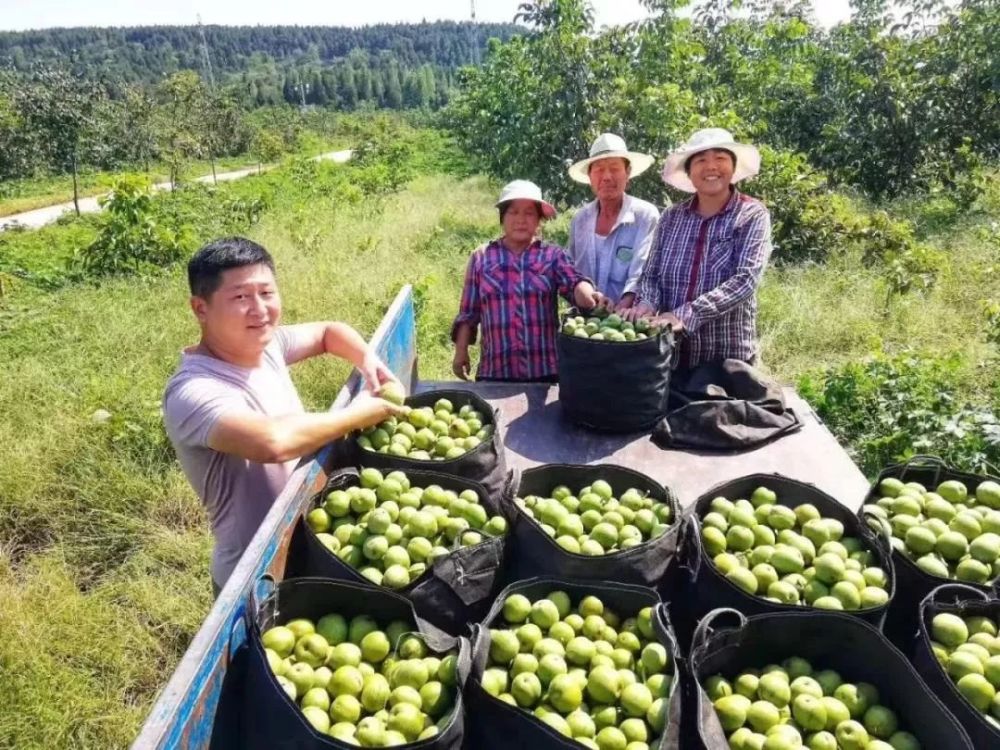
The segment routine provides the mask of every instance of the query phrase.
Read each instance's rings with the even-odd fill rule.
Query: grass
[[[163,385],[178,360],[178,351],[196,337],[180,268],[158,277],[56,288],[18,280],[0,301],[0,361],[6,363],[0,393],[0,563],[0,662],[4,671],[4,699],[0,705],[0,748],[119,748],[134,738],[156,695],[188,645],[210,605],[208,569],[211,540],[204,514],[164,439],[158,408]],[[398,195],[347,205],[322,196],[306,204],[278,204],[248,233],[271,249],[278,267],[286,322],[342,318],[369,335],[399,288],[409,282],[416,288],[421,376],[450,378],[451,349],[448,335],[469,251],[496,234],[495,185],[482,178],[422,176]],[[983,364],[997,352],[985,341],[979,299],[997,295],[993,269],[1000,267],[1000,243],[990,239],[988,225],[1000,208],[994,205],[929,240],[947,252],[938,285],[926,298],[911,296],[887,308],[879,271],[842,256],[823,266],[771,268],[761,294],[761,324],[765,365],[789,382],[806,372],[855,360],[874,350],[897,350],[916,345],[937,353],[960,352],[970,393],[997,381]],[[85,241],[95,231],[90,223],[74,221],[19,237],[16,261],[38,274],[60,265],[51,248]],[[308,408],[326,408],[349,372],[344,364],[324,357],[295,367],[292,375]],[[565,237],[567,216],[546,231],[554,241]],[[92,418],[99,408],[113,415],[103,423]]]
[[[113,748],[127,746],[211,604],[208,571],[211,542],[204,514],[165,444],[157,404],[180,349],[196,336],[180,271],[146,281],[113,281],[100,287],[72,286],[45,294],[22,287],[7,305],[24,311],[13,324],[0,325],[0,355],[7,371],[0,385],[0,539],[0,591],[7,603],[0,616],[0,663],[10,675],[0,711],[0,747]],[[454,312],[467,252],[495,230],[491,193],[484,181],[424,176],[398,196],[341,210],[325,203],[267,215],[251,234],[272,250],[278,266],[287,322],[332,318],[347,320],[369,335],[400,286],[414,281],[421,290],[421,368],[427,377],[447,377],[450,359],[443,334]],[[294,378],[308,407],[326,408],[348,373],[346,366],[327,358],[295,367]],[[97,409],[107,409],[113,417],[102,424],[91,419]]]

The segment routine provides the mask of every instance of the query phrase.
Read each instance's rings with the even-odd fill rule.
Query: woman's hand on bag
[[[655,310],[648,303],[642,302],[638,302],[632,306],[620,311],[620,315],[626,320],[634,322],[643,318],[652,318],[655,314]]]

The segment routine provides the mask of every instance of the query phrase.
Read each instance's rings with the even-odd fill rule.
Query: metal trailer
[[[751,451],[735,454],[660,450],[645,435],[614,435],[589,432],[565,422],[559,414],[558,386],[543,384],[449,383],[447,387],[472,389],[499,408],[509,467],[520,469],[547,463],[614,463],[634,468],[670,487],[685,507],[714,484],[752,473],[778,473],[816,485],[848,507],[857,509],[868,491],[869,483],[811,408],[790,387],[785,391],[789,403],[804,421],[803,430]],[[282,580],[296,522],[313,494],[321,489],[335,462],[333,446],[327,446],[314,456],[301,462],[272,508],[151,711],[133,747],[138,749],[213,748],[237,745],[227,736],[230,696],[239,691],[238,679],[226,680],[232,656],[246,640],[244,619],[252,591],[263,597],[270,580]],[[408,285],[399,292],[372,338],[373,344],[410,393],[446,385],[417,380],[416,322],[412,291]],[[341,389],[331,408],[344,408],[362,385],[356,372]]]

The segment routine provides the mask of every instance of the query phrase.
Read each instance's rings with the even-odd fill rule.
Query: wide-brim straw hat
[[[505,185],[495,206],[499,207],[512,201],[521,199],[533,201],[539,205],[544,217],[550,219],[556,217],[556,208],[543,199],[541,189],[533,182],[526,180],[515,180]]]
[[[729,131],[721,128],[705,128],[697,131],[681,146],[668,156],[662,172],[663,182],[684,192],[693,193],[698,192],[685,171],[685,164],[692,155],[711,149],[726,150],[732,152],[736,158],[736,164],[731,181],[731,185],[758,174],[761,158],[758,149],[751,145],[736,142]]]
[[[627,160],[630,166],[630,178],[636,177],[648,169],[654,162],[654,156],[629,150],[624,139],[617,135],[610,133],[604,133],[597,138],[591,146],[588,158],[579,161],[570,166],[568,171],[569,175],[574,181],[584,184],[590,184],[589,173],[589,166],[596,161],[607,158],[622,158]]]

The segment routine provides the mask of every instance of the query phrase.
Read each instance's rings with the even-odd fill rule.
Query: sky
[[[173,0],[166,2],[124,2],[117,0],[0,0],[0,30],[20,30],[45,27],[164,25],[186,25],[196,23],[199,13],[204,24],[243,25],[318,25],[357,26],[381,23],[445,20],[469,20],[472,0],[369,0],[365,2],[330,0]],[[598,26],[622,24],[645,17],[647,13],[638,0],[592,0]],[[522,0],[475,0],[478,21],[511,22]],[[849,17],[849,0],[813,0],[819,22],[828,26]]]

